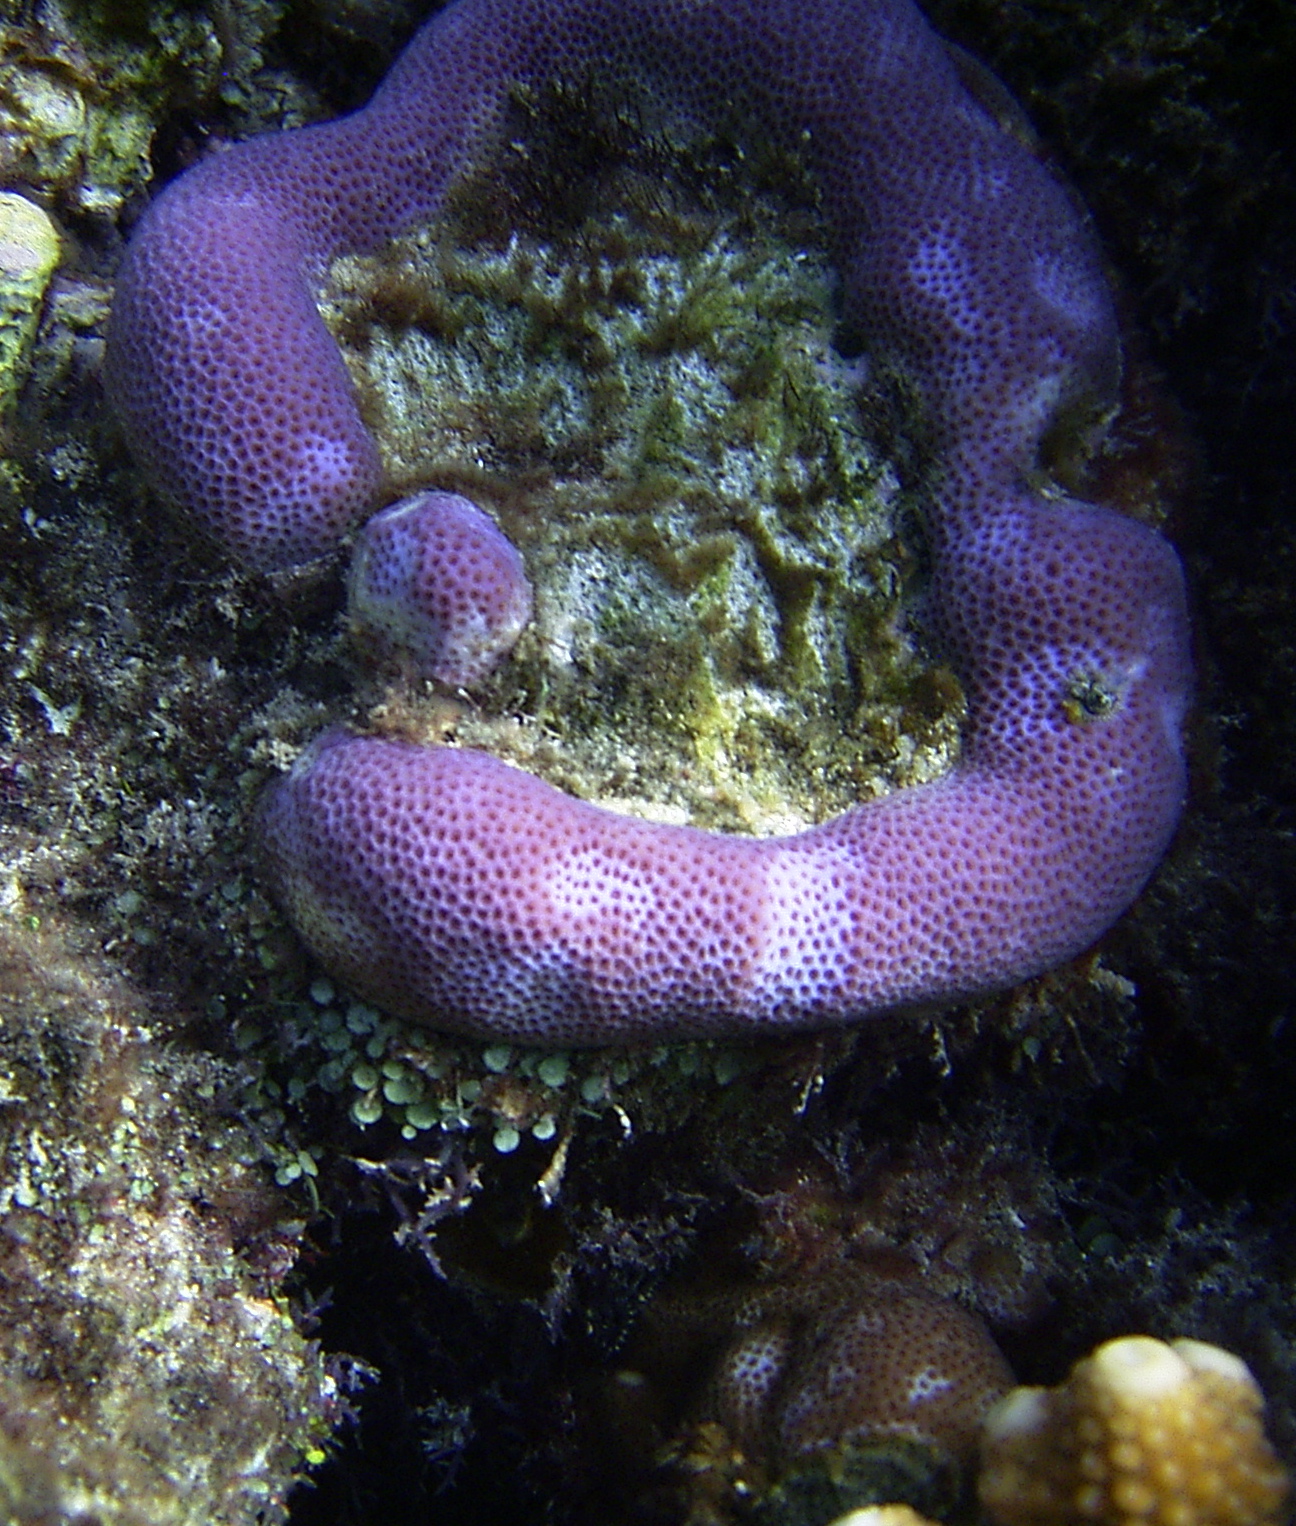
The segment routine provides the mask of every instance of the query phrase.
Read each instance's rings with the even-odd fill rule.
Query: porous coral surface
[[[198,166],[152,206],[119,279],[107,375],[120,415],[158,485],[249,566],[271,569],[327,554],[348,522],[372,504],[379,465],[338,356],[310,300],[326,261],[346,249],[370,249],[439,212],[453,180],[495,150],[508,129],[510,93],[528,87],[582,88],[593,58],[610,70],[593,93],[624,91],[650,115],[680,110],[707,120],[755,117],[766,140],[807,154],[837,237],[854,319],[914,369],[925,390],[934,433],[965,469],[993,482],[1032,464],[1042,434],[1073,409],[1082,421],[1109,406],[1117,370],[1113,320],[1094,249],[1059,184],[1032,164],[1030,152],[961,87],[955,68],[915,8],[905,3],[609,8],[585,0],[469,0],[431,24],[393,69],[365,111],[307,132],[259,140]],[[901,160],[930,167],[923,175],[896,175]]]
[[[854,1304],[847,1302],[808,1342],[782,1393],[777,1422],[778,1442],[785,1459],[857,1437],[902,1436],[927,1442],[963,1463],[970,1456],[986,1413],[1011,1380],[1011,1371],[982,1322],[956,1305],[919,1294],[865,1286]]]
[[[1024,1382],[1056,1384],[1073,1358],[1121,1329],[1197,1335],[1243,1353],[1268,1394],[1274,1439],[1291,1460],[1292,1050],[1290,1023],[1292,688],[1290,481],[1292,208],[1284,133],[1295,35],[1285,8],[1174,3],[1018,5],[958,0],[927,12],[1010,83],[1096,212],[1106,253],[1127,278],[1126,301],[1191,417],[1204,460],[1203,496],[1173,521],[1195,576],[1203,687],[1192,823],[1149,893],[1092,957],[994,1000],[821,1038],[574,1054],[452,1042],[362,1008],[314,970],[247,876],[243,842],[256,787],[329,718],[362,722],[376,692],[343,690],[337,588],[284,616],[256,588],[213,568],[143,502],[97,427],[97,340],[117,255],[108,212],[151,174],[155,185],[227,139],[358,105],[426,7],[299,6],[269,42],[252,120],[222,104],[261,69],[245,28],[270,6],[187,7],[51,6],[11,7],[6,63],[85,101],[87,130],[42,183],[42,147],[5,157],[11,183],[49,208],[66,252],[44,313],[21,415],[6,433],[0,903],[11,927],[69,921],[149,1002],[137,1053],[158,1085],[196,1097],[206,1049],[276,1057],[253,1105],[234,1109],[272,1155],[256,1197],[274,1204],[286,1248],[253,1300],[274,1297],[317,1190],[331,1217],[309,1234],[299,1276],[325,1349],[362,1354],[382,1376],[361,1398],[362,1428],[292,1501],[298,1522],[630,1518],[653,1485],[623,1473],[589,1475],[599,1429],[571,1411],[593,1366],[611,1362],[632,1315],[708,1224],[745,1240],[750,1193],[769,1191],[761,1165],[805,1150],[853,1184],[849,1211],[785,1184],[778,1209],[791,1242],[880,1239],[914,1249],[941,1292],[981,1309]],[[780,730],[780,757],[803,744],[812,775],[835,775],[830,808],[931,774],[877,762],[883,729],[871,721],[849,770],[841,738],[824,767],[817,720]],[[165,1439],[196,1481],[189,1507],[215,1516],[200,1456],[222,1437],[226,1404],[194,1405],[199,1340],[163,1349],[182,1423]],[[1154,503],[1172,481],[1179,426],[1162,405],[1102,455],[1134,505]],[[91,15],[111,15],[146,63],[122,121],[125,171],[104,173],[98,122],[115,117],[127,87],[81,33],[93,69],[60,39]],[[101,1355],[102,1324],[72,1321],[57,1330],[66,1372]],[[809,395],[806,368],[773,377],[767,412],[788,418]],[[15,1467],[33,1511],[52,1504],[48,1467],[27,1450]],[[217,1286],[208,1309],[228,1371],[238,1297]],[[114,1217],[145,1267],[140,1238],[177,1220],[139,1211]],[[99,1120],[109,1103],[77,1069],[40,1150],[84,1089]],[[213,1132],[176,1126],[157,1112],[177,1166]],[[556,303],[508,290],[499,299],[542,327]],[[219,1245],[229,1200],[188,1201]],[[67,1257],[51,1256],[43,1283],[52,1301],[70,1289]],[[394,317],[417,340],[443,334],[436,312]],[[751,1500],[721,1494],[707,1519],[747,1518]],[[95,1446],[75,1420],[58,1432],[69,1453]],[[575,360],[587,344],[576,308],[563,334]],[[736,1275],[723,1253],[706,1257],[716,1286]],[[262,1414],[267,1437],[287,1411],[282,1392]],[[651,1454],[654,1417],[640,1408],[635,1428]],[[373,349],[395,364],[413,359],[384,338]],[[549,697],[586,722],[570,687]]]
[[[1014,650],[1002,655],[1014,687],[985,695],[991,715],[957,778],[859,809],[797,839],[759,843],[625,820],[575,801],[483,754],[330,734],[305,755],[271,797],[261,824],[273,883],[295,923],[328,966],[378,1002],[435,1025],[556,1043],[848,1020],[885,1006],[999,985],[1066,956],[1095,936],[1138,887],[1150,844],[1160,847],[1178,806],[1177,737],[1179,694],[1185,681],[1177,568],[1168,556],[1156,581],[1140,557],[1117,607],[1137,613],[1123,645],[1114,630],[1094,667],[1128,675],[1116,718],[1072,721],[1061,707],[1069,678],[1088,668],[1081,652],[1068,655],[1042,682],[1032,704]],[[1081,610],[1085,634],[1100,594],[1097,580],[1062,597],[1031,586],[1037,565],[1060,571],[1062,554],[1028,535],[1013,564],[1030,621],[1055,606]],[[1109,590],[1124,555],[1122,522],[1093,510],[1086,541],[1101,546]],[[994,594],[1009,548],[987,563],[978,607],[991,651],[1006,625]],[[1045,622],[1041,644],[1051,655],[1065,640]],[[1117,768],[1130,789],[1110,789]]]
[[[309,300],[320,265],[342,247],[369,247],[439,209],[449,184],[502,134],[509,92],[539,85],[575,89],[588,58],[614,58],[651,110],[664,109],[666,40],[698,61],[674,100],[707,116],[743,104],[779,149],[799,141],[819,183],[855,321],[921,389],[940,471],[930,521],[933,608],[971,702],[965,762],[950,783],[846,817],[767,853],[596,819],[551,791],[503,782],[488,759],[467,753],[425,757],[329,742],[296,768],[265,814],[265,843],[276,890],[325,963],[397,1010],[462,1030],[587,1043],[627,1036],[847,1021],[912,1000],[964,995],[1006,983],[1079,951],[1129,903],[1165,847],[1181,806],[1185,780],[1179,732],[1189,686],[1183,590],[1175,557],[1155,535],[1115,515],[1031,488],[1060,439],[1073,445],[1112,402],[1119,357],[1110,300],[1082,219],[1014,133],[964,89],[946,51],[907,4],[608,14],[592,3],[551,8],[463,0],[412,44],[368,109],[327,129],[253,143],[184,177],[150,210],[119,283],[108,373],[120,413],[155,478],[249,564],[272,569],[323,554],[376,490],[377,461],[335,348]],[[338,797],[366,803],[341,815],[311,789],[314,764],[347,778]],[[474,814],[472,838],[440,827],[459,810]],[[271,340],[263,352],[243,339],[251,313]],[[346,862],[358,876],[349,891],[334,868]],[[486,890],[504,865],[507,894]],[[903,97],[884,87],[903,69]]]
[[[855,1289],[843,1286],[816,1308],[811,1294],[799,1310],[794,1296],[780,1312],[777,1294],[768,1299],[770,1314],[737,1337],[719,1359],[714,1380],[716,1410],[731,1437],[749,1455],[783,1473],[812,1455],[859,1443],[901,1438],[924,1444],[944,1463],[965,1468],[973,1456],[982,1418],[1012,1382],[1012,1373],[982,1321],[954,1303],[861,1276]]]
[[[532,592],[519,554],[486,515],[460,495],[429,492],[394,505],[367,521],[354,552],[348,588],[348,614],[356,630],[422,675],[450,686],[471,686],[487,676],[512,647],[531,616]]]

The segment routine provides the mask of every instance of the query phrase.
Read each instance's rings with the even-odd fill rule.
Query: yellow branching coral
[[[1017,1388],[991,1410],[983,1435],[979,1497],[997,1526],[1276,1526],[1284,1519],[1290,1484],[1263,1431],[1263,1395],[1243,1361],[1216,1347],[1188,1339],[1165,1343],[1139,1335],[1110,1341],[1075,1366],[1065,1383],[1055,1389]]]

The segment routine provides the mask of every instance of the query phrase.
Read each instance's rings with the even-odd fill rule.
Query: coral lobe
[[[1044,165],[965,88],[947,51],[907,0],[604,6],[596,0],[459,0],[417,36],[366,111],[328,126],[254,142],[206,164],[163,194],[139,233],[121,279],[108,367],[117,406],[156,479],[248,564],[269,569],[323,554],[377,491],[377,463],[334,347],[310,302],[310,284],[338,249],[369,248],[437,211],[454,176],[487,160],[506,128],[511,91],[550,82],[581,89],[596,58],[633,100],[705,120],[746,117],[774,147],[804,152],[832,227],[848,310],[874,350],[919,387],[938,467],[929,518],[934,622],[969,696],[963,762],[949,779],[852,810],[822,828],[763,844],[629,821],[570,799],[482,754],[331,735],[312,748],[273,792],[260,821],[272,882],[299,929],[332,971],[399,1012],[450,1028],[569,1043],[850,1021],[877,1010],[1006,985],[1079,952],[1129,905],[1164,850],[1183,804],[1184,770],[1179,730],[1190,682],[1182,573],[1167,543],[1137,523],[1038,486],[1057,436],[1082,440],[1113,403],[1120,349],[1100,260],[1083,217]],[[271,342],[243,341],[248,314]]]
[[[374,516],[364,527],[352,561],[348,599],[350,618],[363,635],[392,650],[420,674],[447,685],[470,686],[484,679],[513,645],[531,614],[531,589],[518,553],[487,516],[466,499],[449,493],[425,493],[403,501]]]

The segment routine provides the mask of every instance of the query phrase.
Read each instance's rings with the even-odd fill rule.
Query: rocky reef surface
[[[752,1371],[793,1332],[845,1329],[865,1284],[960,1308],[984,1323],[1020,1381],[1053,1384],[1095,1342],[1133,1330],[1220,1342],[1244,1357],[1269,1396],[1271,1429],[1289,1463],[1296,1454],[1291,1005],[1293,725],[1291,266],[1296,230],[1278,103],[1296,32],[1281,6],[1018,7],[950,0],[930,12],[944,32],[1001,73],[1094,214],[1120,289],[1127,334],[1126,414],[1093,472],[1102,494],[1169,526],[1195,579],[1201,685],[1191,814],[1153,886],[1094,954],[998,998],[825,1037],[573,1053],[454,1041],[401,1027],[315,970],[259,887],[245,837],[260,788],[327,721],[487,745],[583,795],[732,831],[782,831],[941,772],[958,752],[959,686],[913,635],[925,553],[911,507],[925,448],[910,399],[853,371],[833,348],[833,282],[806,188],[786,162],[716,174],[675,147],[668,166],[618,143],[618,172],[594,194],[584,170],[608,150],[573,129],[495,205],[466,200],[456,248],[423,236],[336,268],[328,309],[396,484],[512,484],[501,518],[551,574],[516,656],[471,702],[374,667],[351,643],[338,570],[284,593],[226,570],[156,509],[104,416],[98,385],[104,323],[123,239],[155,185],[227,140],[336,113],[364,100],[422,10],[328,3],[66,8],[39,2],[5,15],[0,154],[5,186],[46,215],[22,221],[3,275],[15,341],[1,352],[4,689],[0,695],[0,986],[4,1046],[0,1410],[7,1509],[17,1520],[570,1520],[832,1520],[881,1468],[930,1513],[970,1508],[946,1461],[892,1446],[879,1464],[851,1446],[808,1480],[744,1433],[721,1364]],[[731,517],[753,491],[770,509]]]

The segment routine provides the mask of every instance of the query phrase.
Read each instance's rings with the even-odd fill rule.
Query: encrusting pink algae
[[[1186,786],[1180,728],[1191,684],[1183,579],[1175,553],[1154,531],[1047,485],[1047,463],[1111,412],[1120,368],[1116,325],[1098,254],[1083,215],[1034,153],[967,89],[952,57],[908,0],[609,5],[588,0],[459,0],[419,33],[366,110],[326,126],[254,141],[210,159],[166,190],[141,224],[120,278],[109,351],[109,386],[130,438],[158,484],[242,564],[269,572],[327,555],[380,493],[378,456],[312,295],[328,260],[344,249],[366,250],[437,214],[454,179],[490,156],[518,90],[581,86],[595,61],[613,85],[660,112],[757,123],[760,140],[803,156],[819,187],[852,324],[919,389],[938,470],[927,520],[933,625],[968,695],[962,760],[949,778],[858,807],[810,832],[762,842],[625,819],[575,800],[481,752],[328,733],[269,794],[259,828],[272,884],[293,922],[327,967],[366,997],[434,1026],[545,1043],[587,1043],[849,1023],[872,1012],[1006,986],[1080,952],[1129,905],[1166,849]]]

